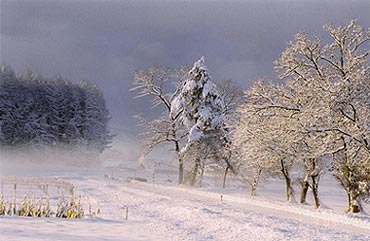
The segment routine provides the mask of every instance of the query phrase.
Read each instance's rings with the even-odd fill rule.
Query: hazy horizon
[[[247,89],[254,79],[265,76],[274,79],[273,62],[292,39],[297,32],[306,31],[313,35],[325,36],[321,26],[326,23],[337,25],[344,25],[351,19],[357,19],[359,25],[366,26],[370,21],[370,2],[365,0],[361,1],[234,1],[101,1],[53,1],[39,0],[33,1],[1,0],[1,63],[8,64],[18,73],[24,72],[28,69],[50,77],[57,74],[76,82],[83,78],[97,84],[103,91],[112,117],[111,124],[113,133],[129,135],[135,138],[138,132],[133,115],[144,112],[149,116],[154,115],[146,99],[133,99],[134,93],[129,93],[133,71],[155,64],[175,67],[184,64],[190,65],[202,55],[206,56],[206,63],[214,80],[231,79]]]

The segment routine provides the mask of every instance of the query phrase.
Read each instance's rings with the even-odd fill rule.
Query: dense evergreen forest
[[[71,149],[84,147],[102,152],[109,144],[112,138],[108,129],[109,113],[107,109],[102,91],[96,85],[84,80],[77,84],[71,82],[60,76],[50,78],[46,78],[41,75],[30,72],[22,75],[16,75],[10,66],[5,65],[1,65],[0,70],[0,147],[33,147],[37,148],[50,147],[63,147]]]

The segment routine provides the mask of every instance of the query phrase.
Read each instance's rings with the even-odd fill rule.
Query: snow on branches
[[[189,133],[187,143],[181,153],[185,156],[194,159],[193,166],[189,174],[190,184],[194,185],[198,169],[202,167],[204,163],[203,161],[211,156],[217,159],[221,159],[220,155],[215,157],[215,154],[219,154],[216,150],[222,148],[226,143],[226,138],[227,130],[224,124],[225,114],[225,109],[224,100],[218,91],[218,87],[210,78],[203,56],[195,62],[192,68],[189,72],[178,93],[171,103],[171,109],[170,114],[171,118],[179,116],[179,121],[185,125]],[[207,142],[207,148],[212,148],[206,151],[201,146]]]
[[[180,115],[180,119],[185,125],[189,129],[188,144],[184,150],[184,151],[193,143],[201,140],[205,135],[207,130],[212,129],[221,129],[223,124],[224,101],[218,91],[217,87],[211,80],[204,62],[204,57],[203,57],[195,62],[193,68],[189,71],[188,78],[184,83],[178,94],[171,103],[171,109],[170,116],[174,117],[175,116]]]
[[[325,161],[330,160],[333,173],[349,196],[348,212],[359,212],[361,208],[361,201],[369,197],[370,175],[370,104],[369,58],[370,50],[366,46],[370,41],[370,29],[365,31],[352,20],[346,26],[337,28],[326,24],[324,28],[328,33],[332,41],[326,44],[318,37],[311,37],[306,33],[298,33],[281,55],[279,59],[275,61],[276,69],[280,79],[285,80],[283,85],[266,84],[258,81],[247,93],[247,102],[239,111],[240,122],[234,134],[236,144],[243,156],[247,156],[246,162],[253,162],[253,157],[263,161],[265,152],[270,162],[277,153],[281,160],[291,159],[298,163],[304,164],[306,175],[302,183],[303,187],[308,185],[306,181],[311,177],[312,181],[311,186],[317,186],[318,178],[321,172],[318,167],[323,168]],[[267,163],[262,162],[262,166],[265,170]],[[318,208],[318,196],[314,199]],[[317,193],[317,189],[313,189],[314,194]],[[304,202],[304,194],[300,200]],[[256,147],[258,151],[253,152]]]

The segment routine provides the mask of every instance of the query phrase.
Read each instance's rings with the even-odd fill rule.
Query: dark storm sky
[[[112,1],[65,0],[61,1],[41,0],[1,0],[1,63],[10,64],[16,72],[23,72],[29,69],[50,76],[58,73],[73,81],[87,79],[96,83],[103,90],[112,116],[112,127],[134,130],[135,121],[132,116],[147,109],[148,105],[145,101],[133,100],[133,94],[128,92],[134,70],[154,64],[159,64],[174,67],[183,64],[191,64],[204,54],[206,62],[214,79],[231,79],[239,83],[242,87],[247,88],[253,79],[263,76],[274,78],[273,69],[273,62],[286,46],[286,42],[293,39],[295,33],[303,31],[323,36],[322,24],[329,23],[344,25],[352,18],[357,19],[359,24],[365,27],[370,26],[370,0],[335,0],[300,1],[296,0],[214,1],[166,1],[162,0],[152,1]]]

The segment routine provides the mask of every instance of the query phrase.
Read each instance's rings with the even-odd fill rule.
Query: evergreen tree
[[[189,132],[187,144],[182,151],[183,155],[193,159],[191,170],[188,176],[190,185],[194,185],[196,180],[197,173],[202,166],[202,161],[209,157],[215,158],[215,155],[207,155],[217,153],[217,149],[225,143],[225,135],[227,131],[224,125],[224,103],[222,98],[218,91],[217,86],[212,82],[207,69],[204,63],[204,57],[195,62],[193,68],[189,71],[188,76],[178,94],[173,100],[171,104],[171,117],[180,116],[179,120],[185,125]],[[203,143],[207,143],[208,150],[202,149]]]

